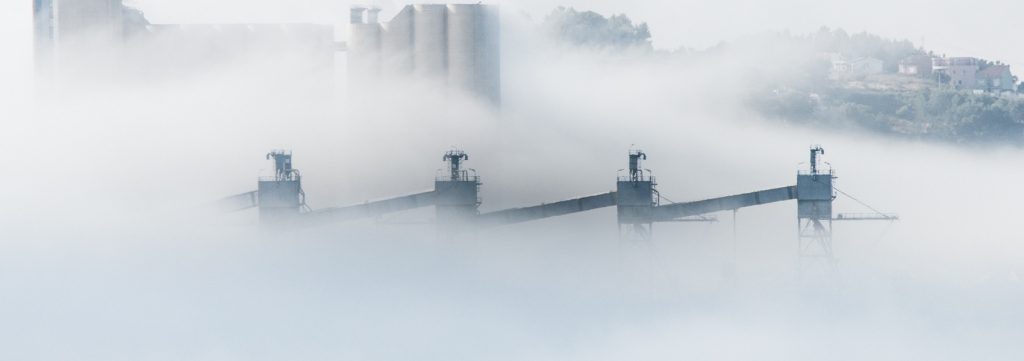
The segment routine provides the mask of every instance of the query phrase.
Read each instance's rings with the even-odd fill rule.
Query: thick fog
[[[972,56],[999,59],[1017,69],[1024,68],[1024,51],[1008,44],[1007,35],[1016,32],[1024,7],[1020,2],[996,0],[980,0],[968,2],[889,1],[871,0],[853,2],[829,0],[775,0],[771,1],[731,0],[710,2],[689,0],[681,1],[655,0],[633,1],[603,0],[500,0],[490,1],[539,19],[557,6],[572,6],[605,14],[624,14],[648,23],[656,37],[653,42],[660,48],[673,49],[681,47],[703,48],[751,34],[769,31],[790,31],[796,34],[813,32],[822,26],[839,27],[851,32],[866,31],[889,38],[906,39],[949,56]],[[407,2],[391,0],[379,0],[358,2],[327,0],[267,0],[263,1],[221,0],[215,2],[196,0],[129,0],[129,4],[144,8],[151,19],[158,23],[283,22],[305,22],[330,23],[343,21],[345,8],[350,3],[374,4],[393,11]]]
[[[342,59],[329,82],[301,71],[265,74],[268,64],[303,64],[302,59],[263,54],[162,76],[153,68],[107,82],[88,76],[33,82],[29,16],[14,17],[3,37],[16,51],[2,62],[4,180],[0,185],[0,360],[622,360],[721,359],[725,360],[1014,359],[1022,352],[1024,249],[1016,222],[1024,174],[1015,164],[1024,154],[1019,148],[984,148],[909,141],[847,131],[829,132],[757,118],[739,99],[748,76],[786,76],[802,51],[772,44],[742,53],[728,52],[683,62],[571,50],[545,42],[519,7],[503,7],[503,104],[500,111],[453,92],[445,94],[413,81],[384,82],[362,89],[349,88]],[[219,198],[256,189],[256,179],[273,171],[264,156],[271,148],[292,150],[311,208],[339,206],[431,189],[443,152],[455,146],[471,154],[467,165],[482,177],[482,213],[612,191],[631,147],[644,149],[662,195],[679,202],[793,185],[812,144],[821,144],[839,177],[835,186],[877,209],[901,214],[898,222],[836,222],[834,240],[839,275],[826,287],[801,285],[796,272],[796,202],[790,201],[744,209],[716,214],[718,222],[655,225],[653,242],[620,242],[613,208],[487,230],[457,239],[437,238],[430,209],[296,231],[274,232],[258,227],[255,210],[223,215],[206,207]],[[834,206],[840,212],[870,212],[855,200],[840,195]]]

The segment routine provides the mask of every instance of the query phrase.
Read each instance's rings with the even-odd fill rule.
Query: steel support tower
[[[445,173],[435,179],[435,208],[439,234],[448,234],[456,232],[468,226],[479,215],[478,208],[481,203],[479,196],[480,179],[472,169],[463,169],[463,162],[468,161],[469,157],[463,150],[452,150],[445,153],[442,160],[448,164]]]
[[[806,278],[817,274],[827,278],[835,272],[836,266],[836,261],[833,255],[832,238],[833,202],[836,197],[833,184],[836,177],[834,172],[831,168],[826,171],[820,170],[818,164],[819,156],[824,154],[824,150],[819,146],[812,146],[810,150],[810,160],[809,171],[798,171],[797,180],[798,222],[798,268],[801,278]]]
[[[649,241],[652,236],[654,207],[658,206],[655,199],[656,185],[655,178],[642,168],[642,161],[648,157],[642,150],[631,150],[628,156],[629,162],[628,175],[619,177],[617,181],[616,191],[617,203],[618,227],[620,239],[640,241]]]

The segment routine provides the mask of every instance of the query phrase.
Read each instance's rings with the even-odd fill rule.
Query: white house
[[[976,85],[976,75],[979,69],[979,64],[978,59],[969,57],[944,57],[940,58],[932,58],[933,73],[941,74],[947,77],[948,83],[959,89],[974,89]]]
[[[837,59],[832,61],[832,76],[837,77],[862,76],[866,75],[879,74],[884,71],[884,62],[878,59],[869,57],[860,57],[851,60],[843,59]]]
[[[977,72],[976,77],[976,87],[983,90],[996,92],[1005,91],[1011,91],[1015,90],[1015,81],[1008,65],[991,65]]]

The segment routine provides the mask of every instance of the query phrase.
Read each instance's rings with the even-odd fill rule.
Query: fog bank
[[[523,20],[506,16],[503,108],[498,112],[452,93],[449,97],[417,83],[378,84],[380,93],[368,98],[338,90],[322,94],[289,76],[252,78],[253,64],[244,60],[224,71],[181,79],[123,84],[69,84],[56,93],[34,93],[14,81],[10,94],[36,94],[30,106],[10,107],[4,144],[11,173],[0,186],[0,315],[3,359],[76,360],[484,359],[591,360],[710,358],[731,360],[1012,359],[1021,351],[1024,247],[1014,224],[1024,173],[1011,166],[1023,155],[1021,149],[979,149],[881,139],[849,131],[841,134],[760,121],[736,98],[745,78],[729,71],[747,63],[718,57],[685,64],[607,57],[555,47],[532,38]],[[734,238],[731,213],[717,214],[719,222],[657,225],[652,243],[621,242],[617,237],[614,210],[608,209],[484,231],[473,237],[452,240],[436,238],[429,210],[293,232],[263,232],[253,212],[212,216],[201,207],[221,197],[254,189],[256,178],[271,171],[263,155],[274,148],[292,149],[312,208],[342,205],[429,189],[443,152],[455,145],[472,155],[468,165],[483,177],[483,212],[610,191],[631,147],[644,148],[663,195],[680,202],[792,185],[811,144],[822,144],[839,176],[837,186],[878,209],[901,213],[897,223],[836,223],[834,241],[841,275],[828,290],[803,288],[796,280],[796,204],[787,202],[739,210]],[[837,211],[866,212],[857,202],[841,197],[834,203]],[[26,68],[13,62],[0,68],[21,75]],[[343,90],[346,79],[340,74],[334,85]]]

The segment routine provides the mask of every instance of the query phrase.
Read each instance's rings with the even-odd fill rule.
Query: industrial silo
[[[476,4],[455,4],[448,6],[448,80],[450,87],[480,96],[494,103],[500,102],[500,58],[498,20],[498,7]]]
[[[447,15],[447,6],[442,4],[426,4],[422,5],[414,5],[414,39],[413,44],[414,72],[418,77],[426,78],[445,79],[447,64],[447,29],[446,25]]]
[[[500,16],[499,7],[494,5],[480,5],[477,11],[476,22],[475,76],[475,91],[489,100],[492,104],[497,105],[501,103],[501,95]]]
[[[479,6],[470,4],[448,5],[448,19],[447,23],[448,29],[448,84],[453,88],[472,93],[475,89],[476,59],[476,40],[478,36],[477,15]]]
[[[412,73],[414,67],[413,62],[413,33],[414,11],[412,6],[406,6],[388,22],[384,24],[381,36],[381,48],[382,74],[396,76],[406,76]]]
[[[366,23],[363,19],[367,9],[360,7],[351,7],[348,48],[348,67],[351,80],[365,79],[377,76],[380,72],[381,36],[380,23]]]

